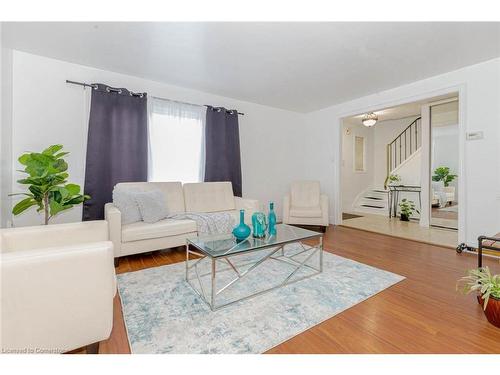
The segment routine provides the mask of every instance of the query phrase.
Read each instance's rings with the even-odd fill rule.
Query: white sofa
[[[1,348],[4,353],[56,353],[70,351],[87,345],[87,352],[97,352],[99,342],[109,337],[113,323],[113,300],[116,290],[115,271],[113,265],[113,245],[108,239],[108,224],[104,221],[89,221],[89,222],[15,228],[0,229],[0,241],[2,284],[1,289]]]
[[[229,212],[235,217],[235,222],[239,221],[239,209],[245,209],[245,222],[249,225],[253,213],[260,210],[260,206],[257,200],[245,199],[233,196],[232,183],[226,182],[187,183],[183,185],[179,182],[132,182],[118,184],[119,187],[136,191],[145,191],[158,190],[163,191],[166,205],[170,213],[199,212],[209,213],[214,212]],[[191,220],[184,220],[164,219],[152,224],[148,224],[143,221],[124,225],[121,222],[121,214],[118,208],[109,202],[105,207],[105,217],[109,224],[110,238],[114,245],[115,266],[119,257],[185,245],[187,238],[198,236],[196,222]]]
[[[316,226],[321,226],[324,232],[329,224],[329,218],[328,209],[329,203],[327,195],[321,193],[319,181],[296,181],[291,184],[290,194],[285,196],[283,202],[283,223],[295,225]]]

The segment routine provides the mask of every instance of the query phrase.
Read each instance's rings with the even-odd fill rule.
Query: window
[[[365,138],[363,137],[355,136],[354,149],[354,170],[357,172],[364,172],[365,170]]]
[[[166,181],[197,182],[203,181],[204,167],[204,132],[205,108],[198,106],[160,99],[153,98],[150,105],[149,140],[149,181]]]

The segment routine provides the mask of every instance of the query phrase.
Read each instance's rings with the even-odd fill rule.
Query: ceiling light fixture
[[[363,125],[367,127],[371,127],[375,125],[378,120],[378,118],[376,114],[372,112],[368,113],[363,116],[362,121]]]

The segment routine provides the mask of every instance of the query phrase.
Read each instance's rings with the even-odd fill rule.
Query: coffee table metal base
[[[322,272],[323,268],[323,250],[322,237],[319,237],[319,244],[313,247],[303,245],[300,241],[292,242],[300,245],[303,248],[298,252],[291,254],[287,254],[285,247],[289,243],[273,247],[269,253],[256,261],[237,266],[230,258],[246,254],[235,254],[214,258],[191,249],[189,244],[186,245],[186,280],[191,287],[210,308],[213,311],[282,287],[314,276]],[[217,296],[226,291],[234,284],[242,282],[246,276],[266,261],[279,261],[294,266],[290,273],[286,274],[283,280],[278,284],[260,291],[241,297],[219,305],[217,303]],[[217,287],[217,273],[231,271],[235,274],[234,278],[219,289]],[[211,269],[209,273],[201,274],[198,267],[200,262],[207,258],[211,263]],[[311,273],[299,278],[292,279],[299,271],[307,268]],[[210,275],[210,291],[203,286],[202,278]],[[319,252],[319,259],[317,265],[311,265],[307,263]],[[228,267],[219,270],[217,266],[217,261],[224,262]],[[299,261],[294,258],[302,254],[307,255],[303,260]],[[237,268],[242,266],[249,266],[243,272]],[[270,250],[270,248],[263,248],[258,251]],[[196,259],[190,259],[190,255],[195,255]],[[189,274],[194,272],[195,276],[191,278]],[[190,260],[194,260],[190,265]]]

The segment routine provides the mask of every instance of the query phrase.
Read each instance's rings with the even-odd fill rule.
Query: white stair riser
[[[356,212],[365,213],[369,213],[383,215],[387,215],[388,209],[388,194],[381,191],[376,191],[376,189],[370,189],[361,194],[353,206],[353,208]],[[377,207],[367,207],[362,205],[379,206]],[[378,199],[370,199],[366,197],[380,198]]]

